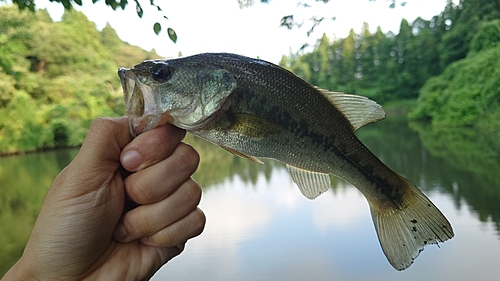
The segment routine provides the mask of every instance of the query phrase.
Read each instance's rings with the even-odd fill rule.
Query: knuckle
[[[155,198],[155,195],[150,193],[154,189],[145,189],[139,180],[136,179],[136,177],[130,176],[125,180],[125,182],[128,194],[134,202],[140,204],[144,204]],[[146,192],[145,190],[151,191],[150,192]]]
[[[132,237],[136,235],[136,228],[132,218],[130,216],[126,215],[125,215],[122,220],[123,227],[124,227],[127,233],[127,237],[128,236]]]
[[[110,118],[100,117],[102,118],[97,118],[92,121],[90,126],[88,130],[94,133],[101,133],[101,132],[109,130],[112,126],[113,120]]]
[[[198,208],[192,213],[192,227],[195,231],[195,236],[201,234],[205,226],[206,221],[206,217],[202,210]]]
[[[144,157],[145,161],[152,161],[156,158],[163,155],[162,151],[168,151],[168,145],[166,142],[166,137],[162,134],[155,133],[151,132],[146,132],[140,142],[140,145],[137,145],[136,150],[138,150],[140,155]],[[147,135],[147,133],[151,133]]]
[[[152,223],[148,216],[144,216],[139,213],[135,212],[134,216],[129,216],[128,219],[128,223],[129,227],[134,231],[130,232],[129,232],[131,237],[135,237],[135,238],[150,234]],[[126,227],[128,233],[128,229],[124,222],[124,226]],[[127,218],[127,216],[124,217]]]
[[[194,205],[198,205],[201,199],[202,192],[201,188],[194,180],[190,179],[184,183],[183,194],[182,196],[183,200],[186,204]]]
[[[172,146],[175,145],[171,140],[170,137],[165,134],[157,134],[157,135],[154,141],[157,143],[157,146],[153,147],[152,151],[156,153],[157,153],[158,150],[161,150],[165,152],[171,153],[173,149]]]
[[[179,143],[183,136],[184,130],[179,130],[179,132],[171,130],[171,127],[167,126],[162,126],[145,133],[146,136],[144,142],[144,147],[145,151],[149,153],[158,154],[159,150],[162,151],[171,152],[175,147]]]
[[[200,159],[199,153],[191,146],[187,144],[183,143],[179,146],[179,152],[178,163],[177,163],[180,168],[180,169],[185,170],[183,169],[189,170],[191,174],[195,172],[198,167]]]
[[[164,247],[168,247],[175,246],[178,242],[178,235],[176,235],[177,233],[169,231],[163,231],[161,234],[161,238],[157,239],[156,235],[150,237],[151,240],[161,240],[161,242],[159,241],[154,241],[158,244],[162,244],[160,245]]]

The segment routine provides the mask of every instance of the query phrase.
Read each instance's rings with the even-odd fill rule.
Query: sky
[[[144,18],[137,17],[133,1],[123,10],[118,9],[114,11],[105,5],[103,0],[93,4],[91,0],[84,0],[81,7],[75,5],[76,9],[82,11],[96,26],[100,30],[108,23],[113,27],[122,40],[147,50],[155,49],[159,55],[166,57],[177,57],[180,51],[184,56],[207,52],[229,52],[259,58],[278,63],[282,55],[296,52],[305,42],[313,46],[324,32],[330,39],[346,37],[352,27],[357,34],[361,32],[363,22],[367,22],[371,32],[375,32],[377,26],[381,26],[383,32],[398,32],[401,19],[404,18],[411,22],[419,16],[428,20],[437,15],[444,9],[447,0],[411,0],[403,7],[399,5],[391,10],[389,0],[331,0],[326,4],[308,0],[270,0],[267,5],[257,0],[253,6],[241,9],[237,0],[175,0],[155,1],[162,7],[162,13],[149,5],[149,1],[143,0]],[[47,8],[53,20],[59,21],[64,10],[61,4],[52,3],[47,0],[36,0],[37,9]],[[294,14],[297,22],[305,22],[302,28],[287,29],[279,26],[280,19],[284,16]],[[335,19],[321,23],[308,38],[306,34],[311,24],[308,20],[313,16],[335,17]],[[177,44],[170,41],[166,31],[167,27],[173,28],[178,36]],[[160,22],[163,28],[159,35],[154,34],[153,27],[155,22]],[[313,7],[305,8],[298,3],[309,3]],[[162,18],[167,15],[168,19]]]

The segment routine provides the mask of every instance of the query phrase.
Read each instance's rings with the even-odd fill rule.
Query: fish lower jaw
[[[140,117],[134,117],[129,116],[129,130],[131,137],[135,137],[142,133],[150,130],[155,128],[155,127],[163,125],[167,123],[172,123],[173,119],[170,115],[166,114],[161,115],[144,115]]]
[[[193,131],[204,128],[214,119],[214,115],[202,118],[199,115],[195,118],[190,117],[186,116],[177,117],[175,116],[172,117],[172,121],[171,123],[177,127],[184,129],[188,131]]]

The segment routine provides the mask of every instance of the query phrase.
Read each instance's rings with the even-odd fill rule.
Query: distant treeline
[[[381,103],[418,98],[417,107],[409,114],[412,119],[429,121],[436,125],[453,126],[471,126],[479,124],[500,129],[500,20],[500,0],[462,0],[458,6],[450,2],[441,14],[428,21],[419,18],[412,23],[402,20],[399,34],[383,33],[380,27],[373,35],[365,24],[360,35],[352,30],[347,38],[331,40],[323,36],[313,52],[283,57],[281,64],[315,85],[325,88],[368,96]],[[20,12],[17,7],[2,5],[0,9],[0,155],[81,144],[91,121],[98,116],[118,116],[124,114],[124,103],[116,71],[118,66],[131,66],[146,59],[160,58],[154,51],[149,52],[121,41],[112,27],[108,25],[101,31],[80,12],[72,10],[65,12],[60,22],[53,22],[46,10]]]
[[[414,119],[429,121],[435,124],[447,126],[470,126],[483,122],[490,126],[493,122],[499,129],[500,111],[500,20],[500,0],[462,0],[458,6],[449,1],[443,12],[429,20],[418,18],[412,23],[402,19],[399,34],[383,33],[379,27],[375,33],[370,33],[368,26],[365,22],[359,35],[352,30],[346,38],[330,40],[325,34],[311,53],[295,54],[283,57],[280,64],[315,85],[332,90],[337,90],[367,96],[381,103],[398,100],[411,99],[418,99],[416,108],[409,116]]]
[[[155,51],[147,52],[135,46],[130,45],[121,41],[113,28],[108,25],[99,33],[94,23],[89,21],[83,13],[72,10],[65,12],[60,22],[53,22],[46,10],[41,10],[34,13],[27,11],[20,12],[17,7],[2,5],[0,9],[0,154],[5,154],[57,147],[78,145],[82,142],[91,121],[98,116],[118,116],[124,114],[124,103],[116,71],[118,66],[132,66],[146,59],[159,58]]]

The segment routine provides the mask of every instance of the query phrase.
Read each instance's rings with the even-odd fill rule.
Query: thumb
[[[119,118],[99,118],[93,121],[90,127],[86,137],[77,155],[74,159],[57,178],[67,183],[72,182],[72,184],[68,184],[85,193],[93,189],[99,188],[103,184],[110,181],[120,166],[120,158],[121,150],[132,140],[129,134],[127,117]]]
[[[75,158],[75,160],[80,161],[87,165],[91,165],[86,168],[97,169],[97,172],[114,172],[119,167],[121,150],[131,141],[128,128],[128,120],[126,116],[119,118],[99,118],[94,120],[91,125],[79,153]],[[93,170],[87,171],[92,173]]]

